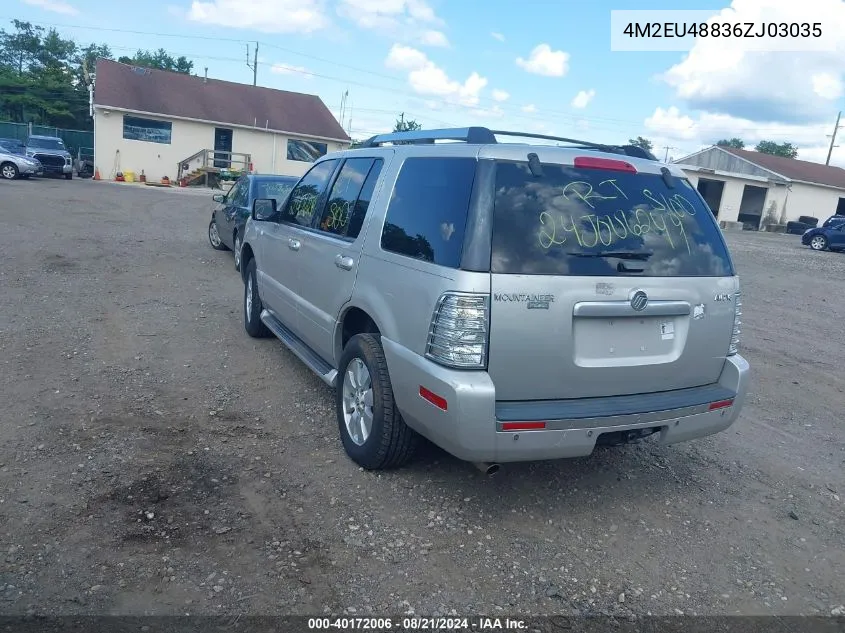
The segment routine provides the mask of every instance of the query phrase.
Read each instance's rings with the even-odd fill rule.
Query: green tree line
[[[93,73],[97,57],[115,59],[108,45],[93,43],[83,44],[68,38],[63,38],[54,28],[46,29],[26,21],[13,20],[11,29],[0,29],[0,120],[83,130],[93,130],[93,123],[89,115],[89,95],[84,68]],[[193,62],[182,56],[175,58],[162,49],[156,51],[138,50],[134,56],[121,56],[116,60],[124,63],[190,74],[193,70]]]
[[[754,148],[755,151],[762,153],[790,158],[797,158],[798,154],[798,148],[794,144],[787,142],[780,143],[765,140],[759,142]],[[717,141],[716,145],[722,147],[727,147],[737,149],[745,149],[745,144],[742,139],[734,137],[730,139],[722,139]],[[652,151],[652,142],[648,139],[639,136],[635,139],[630,139],[629,144],[638,146],[648,151]]]

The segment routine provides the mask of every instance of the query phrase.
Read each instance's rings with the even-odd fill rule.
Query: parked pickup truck
[[[27,140],[26,151],[27,156],[37,160],[43,165],[43,174],[51,174],[62,175],[69,180],[73,177],[72,158],[61,139],[57,137],[31,135]]]

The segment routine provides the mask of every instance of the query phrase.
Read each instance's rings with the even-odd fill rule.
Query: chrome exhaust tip
[[[493,476],[499,471],[500,467],[499,463],[477,462],[473,462],[473,465],[479,470],[485,474],[489,476]]]

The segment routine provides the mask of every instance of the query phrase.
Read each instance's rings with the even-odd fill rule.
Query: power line
[[[669,150],[674,149],[679,149],[678,147],[672,146],[662,146],[662,149],[665,149],[665,153],[664,162],[668,162],[668,156]]]
[[[572,122],[584,121],[601,123],[605,126],[629,130],[631,126],[642,127],[642,121],[636,121],[603,117],[587,117],[545,108],[541,113],[548,116],[531,116],[521,111],[512,110],[518,106],[503,105],[489,98],[482,99],[492,104],[500,111],[480,106],[481,98],[478,104],[469,104],[442,99],[441,102],[450,106],[494,115],[503,113],[518,119],[534,121],[548,121],[549,116],[568,119]],[[72,29],[94,30],[100,32],[106,32],[223,42],[244,43],[249,44],[248,40],[185,34],[167,33],[44,22],[29,22],[34,25]],[[309,71],[281,64],[275,64],[279,68],[295,73],[348,84],[416,99],[426,99],[424,95],[406,92],[397,92],[396,90]],[[265,42],[260,43],[266,47],[283,51],[306,58],[405,84],[405,79],[331,60]],[[199,54],[169,52],[172,54],[192,58],[228,62],[243,62],[237,59]],[[794,138],[794,134],[782,131],[781,127],[754,127],[755,132],[770,131],[769,136],[788,138]],[[718,126],[699,125],[697,127],[700,133],[707,134],[709,130],[721,133],[725,130]],[[257,68],[258,64],[256,51],[253,64],[248,66],[253,70],[253,85],[257,85]],[[134,51],[138,47],[110,46],[111,49]],[[0,19],[15,19],[3,15]],[[597,131],[611,131],[606,129],[596,128]]]

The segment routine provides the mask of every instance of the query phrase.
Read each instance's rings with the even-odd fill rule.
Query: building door
[[[219,128],[215,128],[214,143],[214,167],[219,168],[229,168],[231,164],[231,157],[233,133],[233,129]]]
[[[718,217],[720,207],[725,183],[724,181],[699,178],[697,186],[697,189],[702,196],[715,217]]]
[[[763,209],[768,188],[749,185],[745,185],[742,196],[737,221],[743,223],[746,229],[759,230],[763,214]]]
[[[839,198],[835,214],[841,216],[845,215],[845,198]]]

